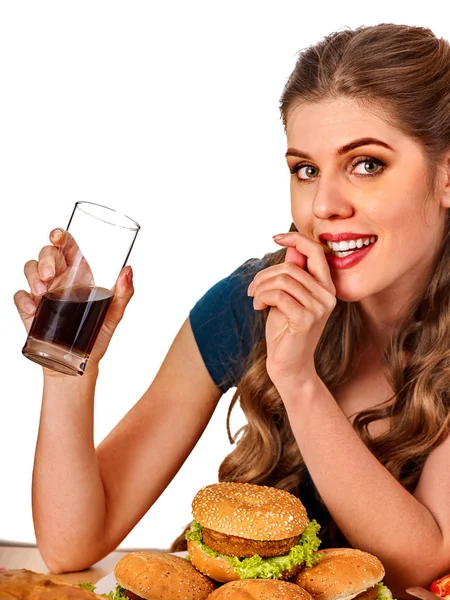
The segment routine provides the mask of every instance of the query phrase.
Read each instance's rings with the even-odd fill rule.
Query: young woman
[[[424,28],[386,24],[335,33],[302,52],[281,97],[281,111],[287,135],[286,159],[291,175],[292,231],[275,237],[281,251],[247,263],[215,286],[197,303],[176,337],[156,377],[144,395],[96,449],[93,442],[93,407],[98,365],[133,293],[131,268],[124,269],[117,282],[117,292],[83,378],[74,378],[44,370],[44,393],[33,480],[33,507],[37,541],[46,563],[52,571],[85,569],[119,544],[169,484],[202,433],[222,393],[232,386],[248,420],[234,450],[222,463],[218,479],[265,484],[284,488],[298,495],[322,527],[323,547],[347,544],[376,554],[387,568],[386,582],[399,597],[408,585],[424,585],[450,569],[450,272],[450,45]],[[56,251],[66,234],[51,232],[51,244],[24,268],[32,292],[18,291],[14,301],[27,328],[31,323],[36,305],[56,271],[65,268]]]

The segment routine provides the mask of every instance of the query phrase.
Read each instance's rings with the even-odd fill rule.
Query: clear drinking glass
[[[39,304],[22,353],[31,360],[53,370],[72,375],[80,375],[84,373],[89,356],[114,294],[114,286],[119,273],[127,261],[140,227],[136,221],[107,207],[88,202],[77,202],[68,224],[65,245],[58,249],[67,268],[57,274]]]

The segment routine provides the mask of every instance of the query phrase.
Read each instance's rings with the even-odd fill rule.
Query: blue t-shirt
[[[189,316],[192,330],[204,362],[213,380],[222,393],[235,386],[245,371],[246,362],[254,343],[262,338],[263,332],[253,309],[253,298],[247,295],[247,288],[258,271],[264,268],[264,262],[259,259],[250,259],[228,276],[217,283],[197,302],[190,312]]]

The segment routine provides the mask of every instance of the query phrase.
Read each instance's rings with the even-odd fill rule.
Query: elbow
[[[45,553],[41,551],[41,555],[44,562],[50,572],[57,575],[60,574],[81,571],[89,568],[92,566],[93,562],[78,559],[77,557],[66,554],[62,556],[57,554]]]
[[[394,598],[400,600],[412,597],[406,593],[406,589],[417,586],[428,589],[432,581],[440,577],[445,573],[450,571],[450,566],[447,558],[445,566],[442,562],[437,562],[432,565],[424,562],[421,567],[414,570],[404,566],[400,569],[392,570],[386,569],[386,575],[383,582],[388,586],[392,593]]]
[[[37,544],[42,558],[49,571],[54,574],[59,574],[80,571],[90,568],[93,564],[102,559],[104,555],[99,552],[98,549],[82,547],[72,544],[67,544],[62,547],[60,545],[44,544]]]

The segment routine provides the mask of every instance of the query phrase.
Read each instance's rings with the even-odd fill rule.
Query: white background
[[[407,2],[324,2],[243,0],[213,1],[41,1],[0,0],[0,237],[2,265],[0,283],[0,539],[35,542],[31,513],[31,473],[40,407],[42,377],[40,368],[20,354],[26,336],[11,299],[16,290],[24,287],[23,265],[46,244],[49,229],[66,225],[75,201],[84,200],[98,202],[123,211],[142,225],[130,262],[134,268],[136,293],[102,363],[96,399],[95,442],[99,442],[143,393],[155,374],[175,334],[194,302],[214,283],[247,259],[275,249],[271,235],[287,230],[290,223],[287,167],[284,162],[285,139],[278,111],[278,99],[300,49],[345,26],[393,22],[431,27],[438,36],[450,37],[450,26],[445,24],[439,0],[419,4]],[[123,543],[122,547],[167,547],[190,520],[190,501],[201,486],[216,481],[219,463],[231,449],[226,436],[225,419],[231,391],[221,401],[206,432],[174,481]],[[242,423],[242,414],[235,414],[233,430]]]

